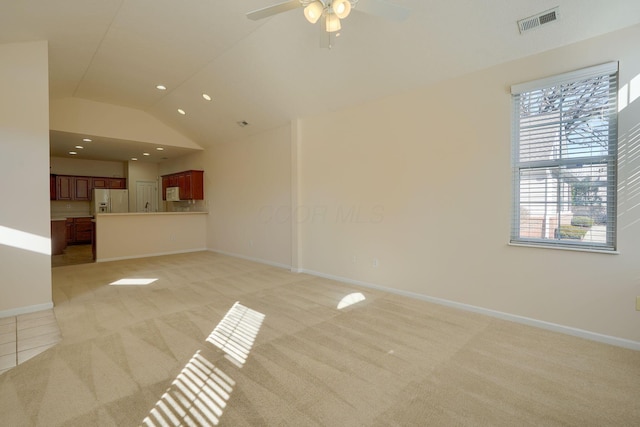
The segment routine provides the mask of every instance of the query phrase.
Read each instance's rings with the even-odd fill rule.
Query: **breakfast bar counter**
[[[128,213],[103,213],[95,215],[95,254],[97,262],[190,252],[206,250],[206,228],[208,212],[130,212]]]

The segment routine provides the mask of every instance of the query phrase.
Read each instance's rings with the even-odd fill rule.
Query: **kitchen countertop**
[[[204,214],[208,214],[208,212],[121,212],[119,213],[96,213],[96,216],[128,216],[149,215],[183,215]]]
[[[51,217],[51,221],[56,221],[65,220],[69,218],[93,218],[93,215],[81,214],[72,214],[71,213],[63,215],[62,217],[59,213]]]

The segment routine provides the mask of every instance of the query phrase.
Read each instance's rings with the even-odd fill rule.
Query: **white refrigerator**
[[[102,213],[129,212],[128,205],[129,202],[128,197],[128,190],[124,189],[93,189],[93,198],[91,204],[91,214]]]

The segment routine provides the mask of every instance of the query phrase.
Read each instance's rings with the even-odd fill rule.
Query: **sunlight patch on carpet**
[[[250,309],[236,302],[218,325],[207,338],[207,342],[211,343],[226,353],[228,359],[237,366],[242,367],[246,361],[265,316],[266,315]]]
[[[342,299],[337,306],[337,309],[342,309],[358,303],[365,300],[365,296],[361,293],[357,292],[356,293],[352,293],[342,298]]]
[[[169,389],[161,398],[143,421],[143,425],[151,427],[175,427],[187,425],[200,426],[217,426],[235,384],[233,380],[213,364],[198,350],[176,378]]]
[[[198,350],[181,371],[141,424],[148,427],[214,426],[218,424],[236,383],[232,378],[215,365],[203,354],[203,350]],[[207,338],[206,342],[215,346],[225,353],[225,357],[237,367],[241,369],[248,357],[265,316],[236,302]]]
[[[123,285],[136,286],[143,286],[151,284],[159,279],[156,278],[124,278],[113,282],[109,284],[119,286]]]

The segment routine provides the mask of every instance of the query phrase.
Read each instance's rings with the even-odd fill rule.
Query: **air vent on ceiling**
[[[518,26],[521,34],[525,32],[541,26],[555,21],[559,19],[559,7],[555,7],[555,8],[542,12],[538,14],[518,21]]]

